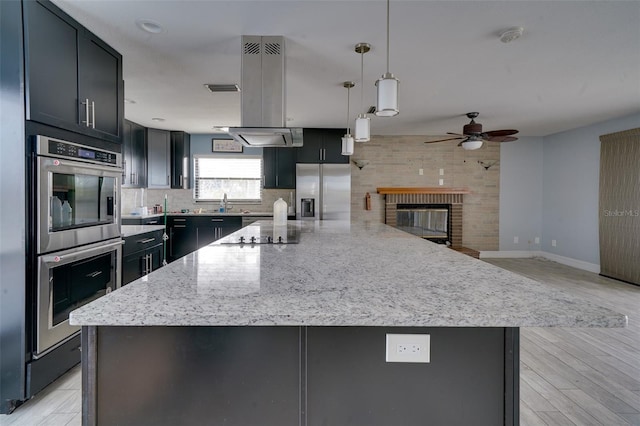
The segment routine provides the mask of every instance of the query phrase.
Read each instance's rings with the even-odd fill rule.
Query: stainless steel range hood
[[[286,117],[285,104],[285,73],[284,36],[242,36],[241,108],[241,127],[230,128],[228,132],[233,138],[245,146],[252,147],[291,147],[302,146],[302,128],[285,128]]]

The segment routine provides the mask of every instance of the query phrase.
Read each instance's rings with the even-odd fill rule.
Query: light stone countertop
[[[254,216],[259,217],[270,217],[274,216],[272,212],[255,212],[243,213],[240,211],[231,211],[223,213],[212,211],[206,211],[206,210],[202,213],[197,213],[191,209],[189,213],[173,212],[166,212],[167,216],[233,216],[250,217]],[[121,215],[121,219],[144,219],[149,218],[160,217],[164,216],[164,211],[163,213],[143,215],[139,215],[125,214]]]
[[[123,238],[131,237],[132,236],[165,229],[165,225],[121,225],[121,234]]]
[[[300,326],[409,326],[432,327],[621,327],[626,325],[627,317],[537,282],[380,223],[352,223],[325,221],[288,221],[289,226],[301,227],[300,244],[239,245],[211,244],[89,304],[71,312],[71,325],[157,326]],[[271,221],[260,221],[258,225],[268,228],[273,226]]]

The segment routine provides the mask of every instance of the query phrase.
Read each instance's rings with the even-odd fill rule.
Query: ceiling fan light
[[[359,115],[355,122],[355,142],[368,142],[370,139],[370,118],[363,114],[359,114]]]
[[[379,116],[386,117],[394,116],[399,113],[398,102],[398,87],[399,81],[390,73],[385,73],[382,77],[376,81],[377,91],[377,102],[375,115]]]
[[[341,154],[344,155],[348,156],[353,155],[354,151],[354,139],[351,134],[347,133],[342,138],[342,150]]]
[[[481,148],[483,145],[483,141],[480,139],[477,139],[471,138],[461,143],[461,147],[466,150],[475,150]]]

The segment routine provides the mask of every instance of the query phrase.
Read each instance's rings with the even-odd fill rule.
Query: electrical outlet
[[[534,243],[536,244],[540,244],[540,239],[539,237],[535,237],[534,239]]]
[[[439,184],[440,186],[444,185],[444,179],[439,179]]]
[[[386,334],[386,362],[421,363],[430,363],[430,335],[426,334]]]
[[[439,175],[442,176],[444,175],[444,170],[445,169],[441,168],[439,170]]]
[[[515,243],[513,244],[518,244],[519,242],[519,238],[518,236],[514,236],[513,242]]]
[[[552,247],[556,247],[557,245],[557,243],[555,239],[554,238],[551,242]]]
[[[419,175],[424,175],[424,171],[423,168],[419,168]]]

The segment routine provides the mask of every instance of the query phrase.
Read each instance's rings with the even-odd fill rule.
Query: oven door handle
[[[62,262],[68,262],[73,261],[78,259],[94,252],[106,252],[110,248],[119,246],[124,244],[123,239],[118,241],[114,242],[87,249],[81,250],[75,252],[62,255],[54,255],[42,256],[42,261],[48,264],[52,263],[54,264],[58,264]]]

